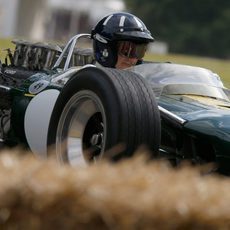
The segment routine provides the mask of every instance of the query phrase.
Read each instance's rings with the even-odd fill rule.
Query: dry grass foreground
[[[31,154],[27,154],[22,157],[18,152],[10,153],[5,151],[0,154],[0,229],[230,229],[230,179],[217,176],[200,176],[200,170],[188,166],[177,169],[173,169],[161,162],[146,163],[143,157],[137,157],[114,164],[103,162],[90,166],[78,168],[58,165],[54,160],[43,161],[37,159]]]

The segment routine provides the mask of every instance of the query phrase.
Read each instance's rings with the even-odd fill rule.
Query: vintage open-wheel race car
[[[54,153],[60,162],[65,162],[73,165],[86,164],[106,158],[116,161],[121,158],[131,156],[142,145],[148,147],[151,159],[166,158],[175,165],[185,160],[200,164],[211,162],[216,164],[215,170],[225,174],[230,173],[230,107],[229,90],[224,87],[218,75],[204,68],[168,63],[144,63],[125,70],[121,70],[99,66],[95,64],[91,49],[78,47],[81,39],[90,39],[90,34],[80,34],[73,37],[63,49],[58,46],[44,43],[32,43],[21,40],[14,40],[15,48],[14,52],[9,51],[7,61],[0,64],[0,136],[3,147],[22,145],[29,148],[32,152],[40,157],[45,158]]]

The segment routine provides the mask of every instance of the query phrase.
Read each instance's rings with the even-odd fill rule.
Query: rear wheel
[[[67,82],[59,96],[53,111],[49,128],[48,139],[48,145],[54,144],[55,151],[60,161],[69,163],[72,165],[83,164],[96,161],[103,157],[107,157],[115,160],[125,156],[131,156],[140,145],[146,145],[150,150],[152,158],[157,156],[160,142],[160,118],[158,109],[152,89],[149,86],[142,77],[132,72],[106,68],[101,69],[93,67],[88,67],[81,70],[72,78]],[[111,155],[106,151],[119,144],[122,144],[124,148]]]

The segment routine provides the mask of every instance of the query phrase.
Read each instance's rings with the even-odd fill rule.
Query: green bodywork
[[[173,140],[167,142],[165,146],[162,146],[163,150],[166,146],[166,151],[171,148],[170,143],[173,143],[174,153],[178,157],[182,159],[187,158],[196,160],[204,160],[217,163],[220,171],[224,173],[229,173],[230,169],[230,103],[224,108],[207,105],[204,104],[181,95],[166,95],[159,98],[159,105],[187,121],[185,123],[177,128],[162,120],[163,133],[162,134],[164,139],[165,133],[170,132],[175,135],[171,134]]]
[[[218,75],[204,68],[166,63],[149,63],[142,66],[135,66],[132,71],[140,73],[152,86],[156,96],[161,114],[161,120],[162,134],[160,152],[161,156],[166,157],[177,164],[184,160],[188,160],[200,164],[209,162],[216,163],[216,166],[221,173],[230,174],[230,103],[229,90],[224,87]]]
[[[32,94],[29,92],[29,88],[34,82],[38,82],[42,79],[48,81],[49,83],[45,89],[43,90],[52,89],[56,89],[61,90],[62,86],[60,85],[54,84],[51,82],[52,76],[53,76],[58,73],[54,71],[49,72],[36,74],[31,76],[24,81],[23,82],[19,88],[12,88],[10,91],[11,97],[13,98],[12,102],[11,113],[11,130],[9,136],[11,146],[12,145],[20,143],[21,144],[27,145],[24,128],[24,120],[25,114],[27,107],[31,100],[37,94]]]

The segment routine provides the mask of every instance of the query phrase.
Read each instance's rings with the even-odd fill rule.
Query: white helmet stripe
[[[134,16],[134,18],[138,26],[138,27],[143,28],[143,27],[142,23],[138,20],[139,19]]]
[[[113,17],[113,15],[111,15],[104,21],[103,25],[105,26],[107,24],[111,17]]]
[[[124,23],[126,18],[125,16],[121,16],[119,24],[119,27],[124,27]]]

